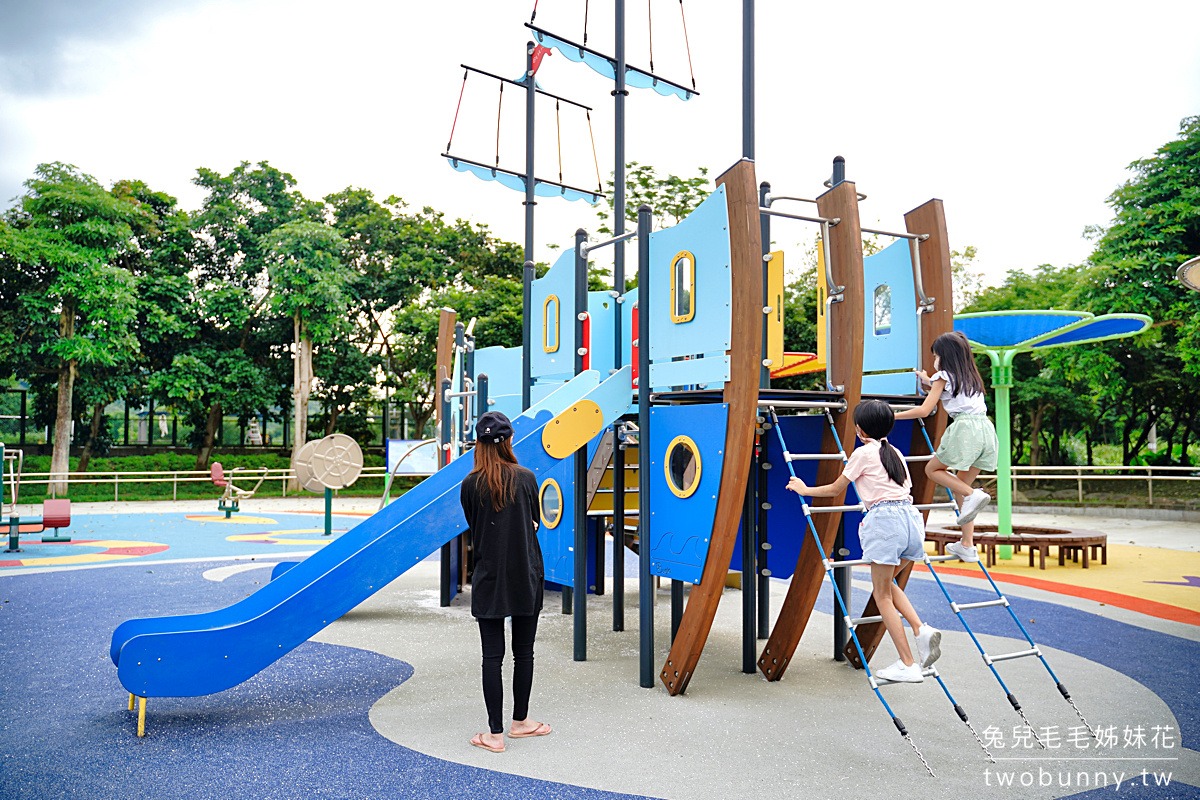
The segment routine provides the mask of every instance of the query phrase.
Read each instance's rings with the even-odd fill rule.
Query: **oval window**
[[[701,475],[701,460],[698,447],[690,437],[682,435],[672,440],[668,447],[664,460],[664,467],[668,486],[675,495],[681,498],[687,498],[695,492],[699,484]]]
[[[559,348],[559,300],[555,294],[547,295],[543,308],[543,344],[544,352],[549,353],[556,352]]]
[[[695,259],[692,253],[685,251],[681,251],[674,257],[671,267],[671,314],[672,322],[677,323],[687,322],[693,319],[695,315]]]
[[[540,516],[543,525],[551,529],[556,527],[562,519],[563,506],[561,488],[555,479],[548,479],[542,484],[539,495]]]
[[[891,334],[891,320],[892,312],[890,287],[884,283],[875,287],[873,300],[874,312],[874,332],[876,336]]]

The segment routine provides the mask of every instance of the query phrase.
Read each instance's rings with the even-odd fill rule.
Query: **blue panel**
[[[599,385],[600,379],[599,373],[593,370],[589,370],[567,380],[547,384],[537,383],[531,388],[537,392],[531,394],[532,406],[522,415],[533,417],[542,409],[549,410],[556,414],[568,407]]]
[[[877,253],[863,259],[865,300],[863,373],[878,371],[920,367],[917,303],[910,249],[907,239],[900,239]],[[875,302],[876,289],[884,286],[890,290],[890,324],[877,325]]]
[[[1114,316],[1099,317],[1071,331],[1052,338],[1037,344],[1032,349],[1041,349],[1068,344],[1079,341],[1109,337],[1117,337],[1142,331],[1150,324],[1148,320],[1135,317]]]
[[[917,378],[913,372],[900,373],[863,375],[861,394],[904,395],[913,395],[917,394],[916,385]]]
[[[1014,347],[1022,343],[1092,316],[1086,312],[1058,312],[1060,313],[994,315],[973,317],[969,316],[957,316],[954,321],[954,329],[965,334],[969,340],[987,347]]]
[[[573,247],[568,247],[544,276],[533,281],[531,289],[531,376],[536,377],[551,375],[568,375],[574,373],[574,356],[575,342],[574,309],[575,255]],[[551,293],[558,298],[558,349],[552,353],[544,352],[543,312],[546,299]]]
[[[606,292],[596,291],[588,293],[588,308],[590,319],[590,364],[592,369],[598,370],[604,375],[608,375],[610,370],[615,367],[614,360],[615,342],[614,338],[615,320],[619,307],[614,298]]]
[[[775,578],[789,578],[794,572],[802,544],[811,546],[809,533],[797,496],[785,489],[789,474],[780,450],[777,436],[765,437],[767,459],[774,467],[767,472],[767,499],[769,503],[767,538],[772,547],[767,552],[767,567]],[[781,427],[790,451],[794,453],[819,451],[827,423],[821,415],[780,417]],[[858,527],[863,515],[857,511],[843,514],[845,522],[845,546],[851,552],[845,558],[861,558],[861,547],[858,537]],[[913,421],[897,421],[888,439],[906,456],[909,452]],[[795,461],[792,465],[799,477],[811,484],[815,479],[818,461]],[[859,500],[851,488],[847,493],[846,504],[856,504]],[[734,568],[740,569],[740,557],[733,561]]]
[[[696,583],[700,581],[708,551],[721,480],[728,410],[727,404],[652,408],[648,444],[650,448],[650,553],[652,574]],[[680,498],[669,489],[664,469],[666,450],[671,441],[681,433],[690,436],[699,448],[701,464],[699,486],[688,498]]]
[[[731,346],[731,288],[730,249],[725,188],[721,185],[686,218],[676,226],[651,234],[649,276],[650,356],[653,361],[667,361],[676,356],[726,352]],[[672,261],[680,251],[690,251],[695,257],[695,315],[689,322],[672,323],[670,311],[670,274]]]
[[[475,374],[472,378],[477,379],[480,374],[486,374],[488,378],[488,391],[490,400],[507,395],[515,395],[519,398],[521,394],[522,354],[520,347],[508,348],[493,346],[476,350],[474,362]]]
[[[573,588],[574,582],[573,549],[574,545],[573,511],[574,507],[574,488],[573,481],[574,469],[573,458],[565,458],[557,466],[543,475],[538,476],[540,490],[541,484],[548,478],[553,478],[562,490],[563,515],[559,523],[553,528],[542,525],[538,532],[539,543],[541,547],[546,581]]]
[[[715,388],[720,388],[730,375],[730,356],[721,355],[689,360],[661,362],[651,364],[651,386],[655,389],[666,389],[673,387],[716,384]]]

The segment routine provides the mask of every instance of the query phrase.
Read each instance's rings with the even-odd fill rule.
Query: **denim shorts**
[[[866,514],[859,527],[859,536],[864,559],[879,564],[898,566],[901,558],[913,561],[921,561],[924,557],[924,523],[919,511],[914,508],[910,500],[887,500],[875,503]]]

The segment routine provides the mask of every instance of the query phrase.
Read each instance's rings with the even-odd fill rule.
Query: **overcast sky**
[[[1083,227],[1110,221],[1105,199],[1128,175],[1125,167],[1175,137],[1181,118],[1200,112],[1200,1],[1113,2],[903,3],[864,0],[851,4],[757,0],[757,174],[779,194],[816,195],[839,153],[861,193],[863,224],[903,231],[902,214],[932,197],[944,199],[953,249],[974,244],[988,282],[1001,280],[1006,270],[1078,263],[1091,251]],[[301,191],[314,199],[353,184],[486,224],[505,240],[523,241],[523,210],[519,193],[451,170],[442,159],[462,85],[461,62],[516,79],[521,75],[531,1],[406,2],[366,0],[0,0],[0,202],[7,206],[41,161],[71,162],[105,183],[136,177],[196,208],[203,195],[190,182],[199,166],[227,173],[241,161],[266,161],[296,176]],[[741,156],[741,2],[685,0],[691,59],[700,96],[686,102],[631,88],[626,157],[688,177],[703,165],[715,175]],[[560,137],[564,182],[592,189],[597,177],[586,119],[575,109],[538,103],[538,175],[557,180]],[[654,67],[665,78],[691,83],[677,0],[628,0],[628,62],[649,67],[648,10],[653,23]],[[601,175],[613,170],[611,82],[557,54],[546,60],[538,77],[543,89],[589,104]],[[488,163],[496,158],[498,86],[476,75],[467,82],[452,151]],[[536,242],[568,243],[577,227],[596,229],[596,214],[584,203],[540,199]],[[500,166],[523,170],[524,97],[511,86],[500,109]],[[537,23],[576,42],[583,37],[584,0],[541,0]],[[612,52],[612,2],[590,2],[589,46]],[[811,231],[774,223],[773,238],[784,248],[809,242]]]

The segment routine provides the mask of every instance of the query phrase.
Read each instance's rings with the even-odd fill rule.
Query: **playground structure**
[[[850,568],[863,564],[857,529],[865,510],[855,494],[801,503],[806,528],[798,525],[783,488],[789,472],[812,484],[831,483],[855,445],[850,412],[863,397],[911,408],[922,400],[914,369],[934,370],[927,344],[955,327],[945,215],[941,200],[930,200],[904,215],[904,232],[875,231],[860,226],[860,195],[838,157],[826,190],[814,199],[772,194],[769,183],[758,184],[753,160],[744,157],[716,179],[717,189],[676,226],[652,232],[650,207],[640,207],[635,231],[623,231],[623,122],[619,122],[614,236],[594,243],[584,229],[540,279],[531,260],[533,196],[598,195],[535,177],[532,170],[534,75],[541,44],[613,78],[620,120],[627,76],[687,100],[695,92],[627,67],[621,51],[614,60],[533,26],[539,43],[527,45],[527,170],[523,175],[444,154],[454,167],[526,192],[525,337],[521,348],[475,348],[471,329],[446,308],[439,315],[437,378],[438,472],[302,563],[277,565],[270,583],[229,608],[202,614],[126,621],[114,631],[110,652],[143,734],[147,697],[207,695],[237,685],[280,658],[428,555],[441,549],[441,602],[447,606],[469,582],[470,558],[457,488],[469,470],[473,420],[486,409],[502,411],[514,420],[514,453],[538,479],[546,580],[562,589],[563,612],[573,614],[574,659],[588,658],[588,592],[604,593],[605,531],[613,530],[613,630],[624,631],[624,547],[639,554],[639,685],[661,683],[672,696],[686,691],[704,649],[730,569],[742,571],[743,670],[777,682],[785,675],[827,576],[836,590],[834,654],[860,668],[905,740],[920,752],[881,694],[868,665],[885,632],[871,601],[861,617],[851,617]],[[820,225],[817,354],[783,351],[783,253],[769,253],[771,219]],[[959,605],[937,578],[948,603],[970,632],[961,611],[1004,606],[1030,646],[1014,654],[981,655],[1024,725],[1030,722],[994,664],[1027,656],[1039,658],[1069,704],[1072,699],[989,575],[996,599]],[[947,421],[941,410],[930,418],[897,424],[892,439],[910,463],[928,462]],[[657,671],[654,637],[655,583],[663,577],[671,581],[672,642]],[[616,251],[613,289],[587,291],[589,254],[607,246]],[[822,391],[771,389],[770,378],[823,370]],[[934,501],[935,487],[919,468],[913,471],[913,501],[923,512],[955,503]],[[769,577],[791,579],[777,620],[768,618]],[[626,287],[623,253],[635,238],[639,289]],[[862,234],[879,234],[896,240],[881,252],[863,258]],[[782,200],[815,204],[815,216],[779,211],[773,204]],[[959,719],[975,732],[942,678],[932,671]],[[937,579],[934,556],[923,563]],[[912,565],[896,579],[906,584]]]
[[[66,543],[71,541],[71,537],[62,535],[61,530],[70,526],[71,518],[70,499],[50,499],[43,502],[43,512],[41,517],[22,518],[16,513],[24,456],[23,451],[8,452],[0,442],[0,524],[8,529],[8,546],[4,553],[22,552],[19,537],[23,534],[42,534],[42,543]],[[51,529],[55,532],[52,536],[46,536],[45,532]],[[7,492],[5,488],[6,478],[8,485]]]

